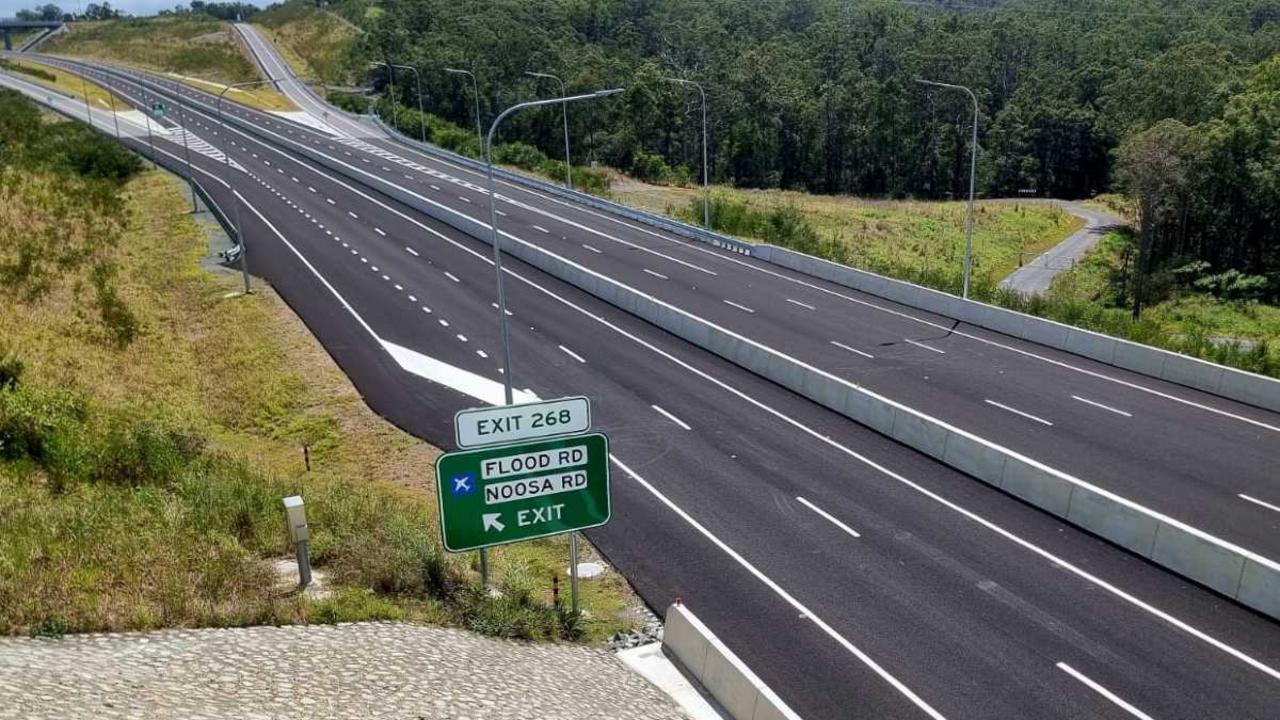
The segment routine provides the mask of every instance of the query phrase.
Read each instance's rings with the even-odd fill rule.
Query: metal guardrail
[[[753,256],[753,245],[749,243],[706,230],[680,221],[644,211],[574,190],[531,176],[495,167],[495,177],[513,183],[653,227],[690,239],[705,243],[747,256]],[[371,119],[388,134],[393,142],[417,151],[485,173],[488,165],[473,158],[403,136],[376,115],[370,115]]]
[[[192,179],[192,184],[200,200],[223,229],[234,245],[239,245],[239,238],[235,231],[235,227],[230,218],[215,200],[206,188],[197,180]]]

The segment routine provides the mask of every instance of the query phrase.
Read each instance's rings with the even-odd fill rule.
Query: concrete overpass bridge
[[[25,50],[26,46],[51,33],[63,27],[64,23],[60,20],[53,21],[37,20],[21,20],[13,18],[0,18],[0,32],[3,36],[4,51],[13,51],[12,35],[16,32],[21,32],[36,29],[45,29],[46,32],[33,38],[18,50]]]

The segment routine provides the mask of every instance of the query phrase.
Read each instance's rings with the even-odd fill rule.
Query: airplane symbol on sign
[[[456,476],[452,478],[452,489],[451,494],[454,496],[462,496],[472,494],[475,490],[474,476],[470,474]]]

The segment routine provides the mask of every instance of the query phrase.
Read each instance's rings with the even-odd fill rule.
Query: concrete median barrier
[[[758,246],[752,255],[769,263],[922,310],[943,315],[977,326],[1083,356],[1128,370],[1280,413],[1280,381],[1267,377],[1036,317],[953,296],[774,246]],[[938,302],[939,295],[950,298],[949,303]]]
[[[1001,445],[958,428],[706,320],[517,237],[505,234],[499,238],[505,252],[602,300],[647,320],[652,324],[847,417],[1043,509],[1255,609],[1280,619],[1280,603],[1274,590],[1280,585],[1280,565],[1028,458]],[[386,195],[485,242],[491,238],[488,228],[481,223],[346,162],[329,157],[305,145],[264,131],[234,116],[228,121],[249,132],[282,144],[338,174],[373,187]],[[1157,378],[1170,354],[1115,340],[1117,365],[1123,358],[1150,367]],[[1025,324],[1048,322],[943,295],[948,302],[959,302],[966,316],[1004,312]],[[1060,337],[1063,344],[1070,342],[1067,327],[1053,322],[1056,327],[1032,331],[1044,337]],[[1237,379],[1233,388],[1250,389],[1256,386]],[[1174,374],[1194,377],[1197,371],[1178,368]],[[782,255],[777,248],[768,251],[774,258]],[[801,255],[802,262],[823,262]],[[939,301],[934,291],[927,291],[932,301]],[[925,297],[917,287],[917,298]]]
[[[800,716],[793,711],[771,690],[689,610],[681,604],[673,604],[666,610],[663,646],[706,689],[734,720],[799,720]]]

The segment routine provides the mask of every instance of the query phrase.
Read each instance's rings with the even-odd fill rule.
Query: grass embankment
[[[236,274],[201,269],[207,243],[188,213],[183,187],[168,175],[141,172],[141,162],[72,122],[43,122],[30,103],[11,93],[0,95],[0,267],[0,634],[41,633],[397,618],[456,624],[496,635],[532,638],[601,638],[628,625],[620,616],[629,596],[618,576],[583,585],[587,617],[576,621],[548,601],[552,575],[567,565],[567,540],[537,542],[493,551],[494,578],[504,594],[495,599],[479,589],[472,556],[445,555],[438,540],[432,464],[436,451],[377,419],[301,323],[268,287],[239,297]],[[281,497],[300,493],[307,501],[313,558],[333,596],[312,600],[283,587],[270,562],[287,556]],[[303,445],[309,447],[312,470],[303,467]]]
[[[352,49],[361,31],[345,19],[303,0],[296,0],[273,6],[253,17],[253,22],[274,44],[295,72],[302,77],[315,77],[328,84],[347,85],[355,83],[357,68],[353,67]]]
[[[112,109],[111,96],[101,87],[78,76],[44,64],[30,60],[12,57],[0,60],[0,68],[20,74],[26,79],[31,80],[77,98],[83,98],[87,92],[91,104],[102,109]]]
[[[966,202],[885,201],[774,190],[762,191],[715,187],[712,194],[711,216],[714,229],[751,240],[771,242],[897,277],[955,279],[964,250]],[[1036,253],[1049,248],[1083,226],[1083,221],[1058,208],[1045,204],[1002,201],[980,201],[975,208],[974,253],[974,282],[993,285],[1018,266],[1018,252]],[[702,225],[702,189],[652,185],[625,178],[614,178],[609,193],[620,202],[678,218],[697,225]]]
[[[49,40],[40,50],[48,54],[93,59],[163,73],[203,90],[217,92],[230,84],[260,79],[257,70],[238,41],[230,24],[208,16],[194,14],[177,17],[134,18],[69,24],[68,31]],[[272,89],[259,87],[228,92],[227,98],[264,110],[296,110],[288,100]]]
[[[1132,318],[1131,280],[1124,260],[1133,254],[1134,238],[1128,232],[1108,234],[1075,268],[1058,276],[1043,299],[1006,299],[1006,304],[1055,320],[1258,373],[1280,377],[1280,308],[1255,302],[1231,283],[1231,274],[1213,276],[1193,268],[1156,270],[1147,281],[1152,296],[1138,321]]]

